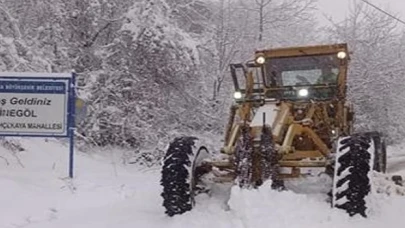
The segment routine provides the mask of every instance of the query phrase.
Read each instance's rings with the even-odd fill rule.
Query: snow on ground
[[[0,148],[0,228],[15,228],[19,227],[38,228],[115,228],[137,227],[154,228],[186,227],[249,228],[271,227],[276,228],[286,227],[295,228],[317,227],[344,228],[403,227],[403,208],[405,208],[405,197],[380,195],[372,197],[373,208],[370,218],[366,220],[358,217],[350,218],[341,210],[332,210],[323,198],[317,195],[299,194],[291,192],[273,192],[267,185],[255,190],[241,190],[235,187],[231,189],[231,197],[227,206],[220,200],[223,196],[214,195],[210,198],[203,196],[198,197],[198,204],[194,210],[185,214],[171,218],[165,216],[161,203],[159,179],[159,169],[144,170],[137,167],[121,165],[118,158],[113,158],[109,154],[99,155],[89,152],[76,154],[75,178],[72,182],[67,178],[68,148],[55,140],[33,139],[22,139],[21,144],[28,150],[14,154],[4,148]],[[390,148],[390,169],[397,173],[405,173],[405,150],[400,147]]]
[[[388,156],[387,157],[389,165],[388,170],[388,172],[395,174],[404,175],[405,177],[405,144],[401,144],[394,147],[389,148]]]

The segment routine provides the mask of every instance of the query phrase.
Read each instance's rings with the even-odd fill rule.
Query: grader
[[[167,215],[172,216],[189,211],[194,207],[196,194],[209,191],[209,183],[233,183],[242,188],[255,188],[267,181],[271,181],[271,188],[277,191],[289,190],[284,184],[286,180],[322,175],[328,175],[332,181],[329,193],[331,206],[345,210],[350,216],[359,215],[367,217],[366,197],[370,194],[372,172],[386,172],[386,150],[383,136],[378,132],[370,132],[358,133],[353,131],[354,112],[353,107],[346,98],[348,66],[350,58],[347,44],[282,48],[256,51],[254,60],[239,64],[231,64],[230,69],[235,89],[234,96],[235,101],[231,108],[228,122],[225,130],[224,145],[217,154],[209,153],[207,147],[201,146],[198,137],[177,137],[171,142],[165,155],[161,179],[163,203]]]

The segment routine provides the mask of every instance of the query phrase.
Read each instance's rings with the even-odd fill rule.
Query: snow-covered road
[[[291,228],[344,227],[368,228],[379,227],[402,228],[405,224],[402,211],[405,207],[405,197],[379,195],[372,198],[373,208],[371,217],[367,220],[360,218],[350,218],[341,210],[332,210],[322,197],[315,195],[298,194],[291,192],[273,192],[267,185],[255,190],[249,191],[232,188],[229,211],[217,197],[209,198],[201,196],[198,200],[198,205],[194,210],[183,215],[170,218],[165,216],[161,203],[159,179],[159,169],[139,170],[139,168],[119,165],[119,160],[112,162],[111,157],[98,155],[91,153],[78,153],[76,159],[76,178],[72,181],[66,180],[67,170],[68,148],[53,140],[46,142],[42,139],[22,139],[22,144],[28,150],[17,154],[20,160],[1,147],[0,154],[4,159],[0,159],[0,228],[15,228],[19,227],[38,228],[125,228],[129,227],[152,228],[162,227],[166,228],[177,227],[255,228],[266,227],[278,228],[287,227]],[[404,155],[405,151],[401,147],[391,148],[390,170],[400,173],[405,171]]]

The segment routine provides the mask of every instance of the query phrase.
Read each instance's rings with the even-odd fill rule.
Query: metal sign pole
[[[69,117],[70,121],[69,132],[69,177],[73,179],[74,173],[73,171],[74,167],[74,145],[75,125],[75,105],[76,97],[75,82],[76,74],[73,70],[72,75],[72,77],[70,85],[70,95],[69,93],[70,101],[70,110]]]

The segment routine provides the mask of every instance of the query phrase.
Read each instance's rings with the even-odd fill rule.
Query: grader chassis
[[[229,119],[225,132],[224,145],[217,157],[209,153],[207,148],[199,145],[199,140],[195,137],[178,137],[171,142],[165,156],[161,177],[163,204],[167,214],[171,216],[191,210],[194,204],[194,197],[201,192],[209,191],[209,182],[221,183],[232,182],[243,188],[259,187],[265,181],[272,180],[272,189],[285,190],[284,180],[294,178],[303,178],[307,176],[328,175],[334,181],[329,193],[332,206],[346,211],[352,216],[357,214],[366,217],[367,207],[365,198],[371,191],[370,173],[374,171],[385,173],[386,167],[386,150],[384,140],[379,132],[353,133],[353,122],[354,116],[353,107],[346,99],[347,68],[350,59],[347,44],[328,45],[284,48],[256,51],[254,60],[241,64],[231,64],[231,73],[235,88],[235,104],[231,107]]]

